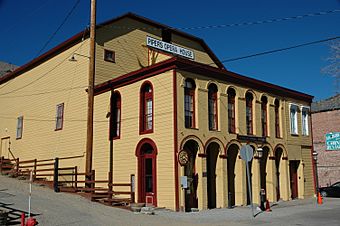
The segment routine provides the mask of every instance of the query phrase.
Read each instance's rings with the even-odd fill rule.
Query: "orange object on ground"
[[[319,205],[323,204],[323,199],[319,191],[317,197],[317,202]]]
[[[35,218],[31,217],[27,220],[26,225],[27,226],[33,226],[38,225],[38,223]]]
[[[266,211],[268,212],[272,211],[270,208],[270,204],[267,198],[266,203]]]

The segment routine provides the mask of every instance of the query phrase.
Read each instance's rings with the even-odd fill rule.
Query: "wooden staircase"
[[[15,164],[13,164],[12,160],[2,157],[0,159],[0,173],[6,175],[8,175],[14,171]]]
[[[0,173],[6,175],[20,179],[30,179],[30,175],[32,171],[32,179],[34,183],[41,184],[46,186],[52,189],[56,192],[63,192],[76,193],[91,200],[91,201],[98,202],[110,206],[118,206],[128,208],[130,204],[135,202],[134,182],[135,180],[134,175],[130,175],[130,183],[112,183],[112,172],[109,172],[107,180],[95,180],[95,169],[89,174],[82,172],[78,172],[77,166],[73,167],[59,167],[59,161],[65,159],[76,158],[80,156],[70,157],[40,160],[34,159],[30,160],[20,161],[19,158],[15,159],[7,159],[3,157],[0,157]],[[84,179],[80,180],[82,176]]]

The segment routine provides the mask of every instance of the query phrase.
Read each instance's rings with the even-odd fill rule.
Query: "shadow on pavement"
[[[28,212],[27,212],[23,210],[17,209],[13,207],[10,207],[14,205],[13,203],[6,203],[0,202],[0,209],[8,212],[8,225],[16,225],[21,223],[21,214],[24,213],[25,213],[25,217],[28,217]],[[32,217],[40,215],[40,214],[31,213],[31,215]]]

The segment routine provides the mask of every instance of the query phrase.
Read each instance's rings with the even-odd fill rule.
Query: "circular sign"
[[[244,145],[241,147],[240,154],[241,158],[245,161],[248,162],[252,160],[253,156],[253,148],[249,145]]]
[[[189,157],[187,151],[183,150],[181,150],[178,155],[178,160],[181,166],[183,166],[187,164],[189,160]]]

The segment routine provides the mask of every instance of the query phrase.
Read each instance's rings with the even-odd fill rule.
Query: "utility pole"
[[[96,26],[96,0],[91,0],[91,11],[90,34],[90,53],[89,60],[90,60],[89,64],[88,87],[88,104],[87,125],[87,129],[86,152],[86,165],[85,169],[86,173],[86,181],[91,180],[92,163],[93,143],[93,129],[94,95],[94,91],[95,69],[95,48]]]

